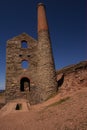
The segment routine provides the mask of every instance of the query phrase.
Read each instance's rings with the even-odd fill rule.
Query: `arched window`
[[[24,48],[28,48],[27,41],[23,40],[21,43],[21,47]]]
[[[29,62],[27,60],[23,60],[21,63],[21,65],[23,69],[27,69],[29,66]]]
[[[30,91],[30,81],[27,77],[23,77],[20,81],[20,91],[26,91],[26,90]]]

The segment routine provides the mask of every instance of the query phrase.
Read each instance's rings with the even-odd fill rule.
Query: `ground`
[[[75,91],[77,92],[72,92],[69,94],[63,95],[61,98],[61,94],[58,94],[52,98],[45,102],[37,105],[34,105],[30,106],[30,104],[25,100],[16,100],[9,103],[0,110],[0,130],[39,130],[87,130],[87,87],[85,86],[79,90]],[[16,104],[21,102],[22,106],[21,110],[15,110]]]

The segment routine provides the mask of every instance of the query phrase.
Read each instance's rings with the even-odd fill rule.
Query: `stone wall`
[[[50,97],[57,92],[57,83],[56,78],[55,67],[52,53],[51,42],[49,36],[49,32],[44,30],[42,32],[41,30],[38,34],[38,66],[37,64],[38,75],[39,79],[38,77],[38,84],[40,96],[40,100],[48,100],[46,99]]]
[[[28,99],[31,104],[35,104],[44,101],[52,95],[57,92],[57,86],[55,70],[53,58],[52,53],[52,49],[50,44],[49,35],[48,33],[43,31],[41,35],[39,35],[39,40],[37,41],[26,34],[24,33],[18,36],[11,39],[7,42],[7,46],[6,61],[6,101],[12,100],[18,98],[23,98]],[[29,82],[27,85],[24,86],[23,91],[21,89],[22,79],[25,79],[26,77]],[[27,69],[22,68],[22,61],[25,60],[29,62],[29,65]],[[27,48],[25,48],[21,47],[22,41],[26,41],[27,45]],[[28,85],[29,83],[29,87]]]
[[[39,103],[46,100],[50,97],[57,92],[57,84],[56,77],[55,68],[52,51],[50,38],[48,26],[44,4],[40,3],[39,3],[37,8],[38,10],[38,41],[37,41],[26,34],[24,33],[16,37],[15,37],[7,42],[6,64],[6,101],[12,100],[16,98],[27,98],[31,104]],[[25,60],[29,62],[29,67],[26,69],[22,68],[21,64],[23,60]],[[28,46],[27,48],[23,48],[21,47],[21,43],[22,41],[26,41]],[[24,82],[27,81],[29,89],[26,89],[28,88],[24,86]],[[24,90],[25,88],[25,92]]]
[[[77,90],[84,88],[86,85],[87,87],[87,61],[83,61],[85,62],[81,62],[75,65],[72,65],[64,68],[58,71],[57,70],[57,75],[58,87],[59,85],[58,89],[58,93],[61,93],[66,95],[68,92],[68,94],[76,91]]]
[[[33,91],[32,87],[35,87],[36,85],[37,77],[36,73],[37,69],[37,41],[32,38],[26,34],[24,33],[20,35],[16,37],[15,37],[7,42],[7,46],[6,63],[6,99],[7,101],[10,100],[17,98],[26,98],[28,92],[29,94],[29,91],[20,92],[20,82],[21,78],[25,77],[29,79],[30,81],[30,86],[32,91]],[[23,60],[25,60],[29,62],[29,67],[26,69],[22,68],[22,65],[21,64]],[[26,41],[27,43],[28,48],[27,46],[27,48],[23,48],[21,47],[22,41]]]

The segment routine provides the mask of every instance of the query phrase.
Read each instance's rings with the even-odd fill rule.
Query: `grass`
[[[67,98],[64,98],[60,100],[59,101],[49,105],[50,106],[46,106],[49,107],[55,106],[61,104],[70,99],[70,97],[65,97]]]

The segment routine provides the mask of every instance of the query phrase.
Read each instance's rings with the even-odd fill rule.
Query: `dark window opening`
[[[22,57],[22,54],[19,54],[19,57]]]
[[[30,57],[30,55],[27,55],[27,57]]]
[[[17,104],[15,110],[21,110],[22,108],[22,104]]]
[[[27,41],[22,41],[21,43],[21,47],[24,48],[28,48]]]
[[[25,77],[21,79],[20,84],[20,91],[25,91],[26,90],[30,91],[30,80],[27,78]]]

